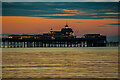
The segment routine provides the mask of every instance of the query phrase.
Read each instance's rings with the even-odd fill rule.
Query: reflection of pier
[[[106,39],[100,38],[79,38],[65,39],[21,39],[7,38],[3,38],[2,41],[1,47],[4,48],[17,48],[22,47],[20,48],[31,47],[105,47],[106,45]]]

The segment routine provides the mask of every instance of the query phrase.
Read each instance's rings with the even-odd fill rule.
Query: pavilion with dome
[[[53,31],[52,27],[49,33],[43,33],[43,37],[50,38],[51,36],[51,39],[62,38],[75,38],[75,36],[73,36],[73,32],[75,32],[66,24],[64,28],[61,29],[61,31]]]

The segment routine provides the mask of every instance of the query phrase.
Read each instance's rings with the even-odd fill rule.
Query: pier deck
[[[79,38],[65,39],[31,39],[33,38],[29,39],[21,39],[7,38],[2,38],[1,45],[0,47],[3,48],[17,48],[22,47],[20,48],[33,47],[105,47],[106,45],[106,39],[100,38]]]

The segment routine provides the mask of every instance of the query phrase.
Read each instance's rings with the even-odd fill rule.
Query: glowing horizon
[[[117,34],[116,30],[118,29],[116,25],[116,28],[115,25],[107,25],[113,23],[117,23],[117,19],[49,19],[41,17],[28,17],[16,16],[18,17],[14,16],[4,16],[2,17],[3,23],[3,33],[6,34],[6,32],[11,34],[12,33],[16,34],[17,32],[17,34],[26,33],[39,33],[48,32],[52,27],[54,31],[55,30],[59,30],[65,26],[66,24],[66,20],[68,24],[73,30],[77,31],[79,31],[75,33],[76,35],[80,33],[80,34],[93,33],[98,33],[110,35],[115,35]],[[107,30],[111,31],[109,33],[111,34],[109,34],[105,31],[107,28]],[[105,29],[102,28],[106,27],[106,29]],[[8,26],[11,25],[11,27]],[[88,27],[91,26],[93,27]],[[77,29],[79,28],[80,30]],[[104,30],[103,32],[102,29]],[[16,28],[17,26],[17,30]]]

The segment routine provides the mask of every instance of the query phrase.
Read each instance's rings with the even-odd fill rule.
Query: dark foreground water
[[[118,48],[116,47],[96,47],[92,48],[88,47],[72,48],[55,48],[51,47],[53,48],[6,48],[2,49],[3,51],[2,55],[3,69],[3,78],[117,78],[118,76]]]

